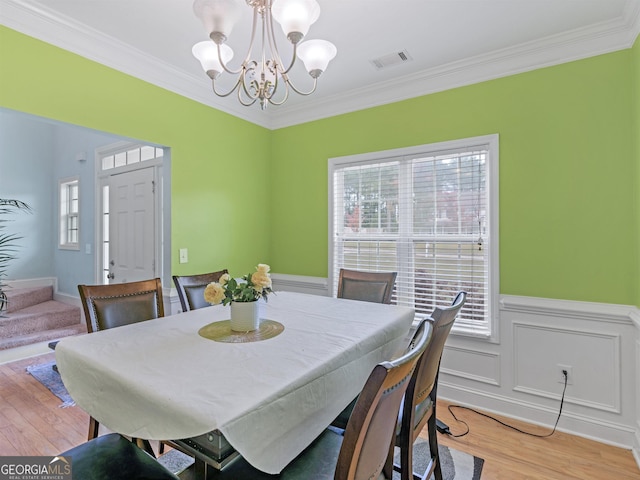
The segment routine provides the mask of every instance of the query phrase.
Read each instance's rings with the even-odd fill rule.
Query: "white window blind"
[[[492,244],[496,230],[492,228],[492,211],[497,209],[497,195],[490,195],[490,187],[496,179],[491,179],[491,162],[497,162],[497,138],[493,136],[469,140],[369,155],[333,159],[330,164],[331,241],[330,269],[334,292],[336,292],[339,268],[370,271],[398,271],[393,303],[414,307],[418,317],[428,316],[435,306],[448,306],[460,289],[467,292],[467,300],[454,325],[454,332],[482,336],[492,336],[492,298],[497,295],[496,286],[497,253]],[[492,209],[491,198],[496,202],[496,207]]]

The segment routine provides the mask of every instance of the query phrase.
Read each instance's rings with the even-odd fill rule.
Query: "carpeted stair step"
[[[45,302],[53,300],[53,286],[44,286],[46,287],[23,288],[2,287],[8,299],[7,306],[7,310],[3,313],[11,313]]]
[[[0,338],[0,350],[29,345],[51,340],[57,340],[69,336],[86,333],[86,326],[80,323],[70,327],[61,328],[22,335],[17,335],[10,338]]]
[[[4,317],[0,317],[0,339],[40,332],[81,325],[81,317],[80,308],[75,306],[51,300],[31,306],[12,313],[7,313]]]

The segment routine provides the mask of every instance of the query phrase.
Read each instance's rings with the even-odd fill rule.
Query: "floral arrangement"
[[[256,272],[248,274],[242,277],[241,281],[237,281],[228,274],[223,274],[217,282],[212,282],[207,285],[204,292],[204,300],[213,305],[221,304],[226,305],[232,302],[252,302],[262,298],[266,301],[268,294],[272,293],[272,282],[269,272],[271,266],[264,264],[259,264],[256,268]]]

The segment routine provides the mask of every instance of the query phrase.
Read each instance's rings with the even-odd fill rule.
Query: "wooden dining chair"
[[[379,303],[390,304],[397,274],[397,272],[370,272],[342,269],[340,269],[339,275],[337,297],[342,298]]]
[[[345,480],[364,479],[391,480],[393,473],[393,443],[398,413],[404,393],[415,366],[427,347],[431,336],[431,329],[424,321],[420,326],[414,342],[403,356],[395,360],[382,362],[373,369],[358,400],[346,429],[344,436],[331,430],[327,429],[276,477],[281,480]],[[207,479],[232,480],[249,480],[274,479],[273,475],[266,474],[255,469],[244,458],[239,458],[223,469],[212,471]]]
[[[81,300],[89,333],[158,318],[164,316],[164,310],[162,286],[159,278],[148,280],[124,283],[103,285],[78,285]],[[99,422],[90,416],[88,440],[98,437]]]
[[[78,285],[79,291],[87,325],[87,329],[89,333],[157,318],[164,316],[164,308],[162,287],[160,278],[155,279],[124,283],[101,285]]]
[[[401,472],[401,480],[428,479],[433,474],[436,480],[443,480],[438,450],[436,427],[436,411],[437,389],[440,364],[445,342],[454,323],[456,317],[466,301],[466,292],[459,292],[454,299],[451,306],[443,308],[436,307],[428,320],[432,323],[433,332],[431,341],[427,349],[417,364],[406,392],[403,403],[399,432],[396,436],[395,445],[400,447],[400,464],[394,465],[394,470]],[[413,445],[426,424],[431,458],[425,473],[414,474],[413,468]]]
[[[173,280],[177,290],[183,312],[210,306],[204,299],[204,290],[209,283],[218,281],[222,275],[228,273],[227,268],[219,271],[209,273],[179,276],[173,276]]]
[[[58,455],[58,457],[71,457],[72,478],[80,480],[179,480],[179,478],[159,463],[150,455],[119,434],[109,433],[84,443]]]

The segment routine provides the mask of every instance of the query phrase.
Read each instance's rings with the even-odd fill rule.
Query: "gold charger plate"
[[[219,342],[230,343],[242,343],[255,342],[269,339],[278,335],[284,330],[284,326],[280,323],[272,320],[261,319],[260,326],[257,330],[245,332],[239,332],[231,330],[230,320],[227,320],[214,322],[203,327],[197,333],[204,338]]]

